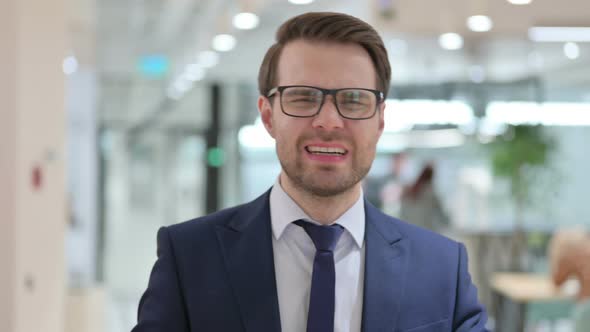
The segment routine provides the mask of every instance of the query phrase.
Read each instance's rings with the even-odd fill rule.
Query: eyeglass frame
[[[314,86],[304,85],[287,85],[285,86],[278,86],[270,89],[266,96],[269,99],[275,96],[278,91],[279,97],[279,103],[282,111],[285,115],[298,118],[308,118],[317,116],[321,111],[327,95],[332,95],[333,103],[339,115],[343,118],[351,120],[366,120],[374,117],[380,104],[384,102],[385,98],[383,92],[378,90],[363,88],[348,88],[330,89],[326,89]],[[314,114],[302,116],[300,115],[293,115],[285,112],[282,102],[282,93],[285,89],[294,87],[311,88],[322,91],[322,98],[318,110]],[[338,106],[336,95],[338,92],[344,90],[361,90],[373,93],[377,99],[374,112],[370,116],[361,118],[353,118],[343,115]]]

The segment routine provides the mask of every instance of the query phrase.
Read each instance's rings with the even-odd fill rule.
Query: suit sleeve
[[[189,332],[189,326],[187,318],[184,298],[181,289],[178,270],[177,269],[175,256],[168,229],[163,227],[158,231],[157,240],[157,260],[152,270],[147,288],[140,301],[138,311],[138,322],[131,332],[166,332],[170,331],[181,332]]]
[[[458,270],[456,302],[455,306],[453,324],[453,331],[458,332],[471,332],[488,331],[485,326],[487,319],[487,315],[483,306],[479,303],[477,295],[477,289],[472,281],[468,271],[468,261],[466,249],[463,244],[459,244],[459,263]]]

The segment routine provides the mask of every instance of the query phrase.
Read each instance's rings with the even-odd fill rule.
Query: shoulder
[[[390,217],[389,221],[393,223],[401,235],[401,241],[405,242],[405,246],[409,258],[408,263],[408,267],[411,274],[415,276],[422,276],[438,285],[445,285],[456,284],[458,276],[462,274],[461,269],[465,268],[467,264],[467,254],[463,244],[440,234],[400,220],[396,218]]]
[[[228,208],[203,216],[168,226],[167,227],[168,231],[176,236],[179,236],[183,234],[187,234],[194,235],[208,230],[216,226],[225,224],[235,216],[246,204],[241,205]]]
[[[374,207],[369,208],[374,209],[370,214],[375,222],[381,225],[377,227],[384,230],[393,229],[399,234],[399,238],[408,244],[413,255],[431,259],[457,260],[463,245],[454,240],[435,232],[415,225],[385,214]],[[385,231],[380,232],[385,233]]]
[[[173,242],[197,242],[202,241],[206,243],[215,239],[215,230],[218,228],[230,228],[234,229],[247,226],[253,217],[265,209],[268,209],[268,195],[268,191],[253,201],[243,204],[225,209],[200,217],[165,227],[170,235]]]
[[[436,232],[413,224],[400,220],[396,218],[390,217],[395,224],[403,235],[408,238],[412,240],[418,240],[425,243],[429,243],[430,245],[447,246],[456,247],[459,243],[456,241],[447,237]]]

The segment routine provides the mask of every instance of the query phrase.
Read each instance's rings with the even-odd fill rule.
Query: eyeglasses
[[[280,103],[282,112],[290,116],[303,118],[316,116],[320,112],[325,100],[326,95],[332,95],[334,103],[339,114],[344,118],[354,120],[360,120],[372,118],[376,113],[378,105],[384,100],[384,96],[383,92],[376,90],[360,88],[325,89],[311,86],[297,85],[291,86],[279,86],[271,89],[267,95],[268,98],[273,97],[278,91],[280,98]]]

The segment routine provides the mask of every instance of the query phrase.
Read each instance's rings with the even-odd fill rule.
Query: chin
[[[336,180],[330,181],[315,181],[312,179],[309,179],[301,181],[302,186],[304,190],[316,196],[323,197],[330,197],[337,196],[341,194],[345,193],[351,190],[355,187],[358,182],[351,179]]]
[[[326,187],[321,187],[315,186],[313,187],[308,187],[307,186],[306,191],[310,193],[314,196],[321,197],[334,197],[339,195],[347,191],[348,190],[343,190],[342,188]]]

